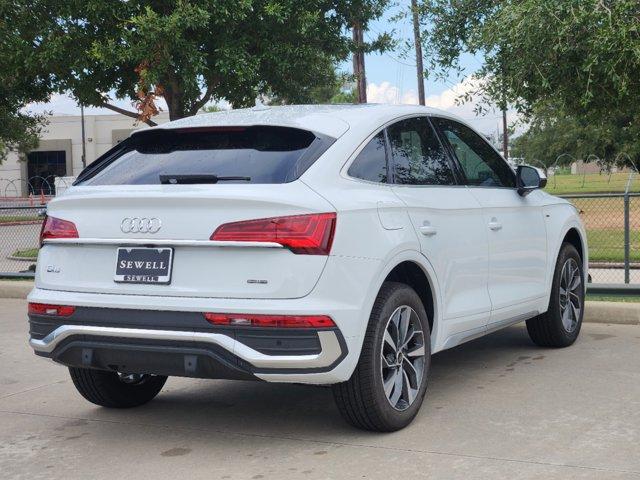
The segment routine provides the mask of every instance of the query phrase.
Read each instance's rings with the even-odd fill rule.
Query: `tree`
[[[0,36],[10,36],[13,47],[9,54],[11,62],[19,66],[20,78],[27,83],[34,82],[47,92],[70,92],[81,104],[107,108],[151,123],[158,97],[165,98],[171,120],[192,115],[209,102],[224,99],[236,106],[251,105],[258,94],[268,93],[296,99],[300,92],[321,86],[334,76],[334,64],[347,58],[353,46],[346,31],[355,17],[365,24],[381,15],[388,0],[212,0],[65,0],[7,0],[0,9]],[[390,35],[382,34],[367,45],[367,49],[383,49],[390,44]],[[132,101],[137,111],[122,110],[111,103],[111,96]]]
[[[477,89],[466,96],[477,96],[492,104],[510,103],[525,115],[531,115],[541,106],[549,105],[571,117],[584,119],[591,123],[615,124],[622,129],[633,129],[640,119],[640,3],[636,0],[522,0],[517,2],[506,0],[424,0],[422,13],[429,16],[431,28],[427,45],[433,64],[443,71],[460,68],[460,58],[465,53],[484,55],[482,66],[473,74],[481,80]]]
[[[341,73],[333,71],[333,75],[329,74],[328,77],[322,85],[315,85],[300,89],[289,96],[266,95],[268,104],[278,105],[295,104],[332,104],[357,103],[357,93],[352,83],[353,76],[345,73]]]
[[[23,76],[23,70],[20,63],[16,62],[17,56],[14,52],[17,46],[16,37],[8,34],[9,28],[4,19],[4,4],[0,4],[0,164],[9,151],[13,150],[23,153],[35,148],[38,143],[38,135],[43,117],[30,115],[25,110],[29,102],[33,100],[46,101],[49,91],[36,81],[27,81]]]
[[[535,110],[527,131],[513,141],[513,151],[515,156],[524,158],[527,163],[548,168],[555,166],[565,166],[579,159],[586,161],[597,158],[601,166],[605,170],[614,165],[622,166],[640,157],[638,137],[640,139],[640,125],[626,125],[614,116],[605,123],[593,123],[583,118],[570,116],[551,107],[540,107]]]
[[[38,143],[38,137],[44,118],[40,115],[36,116],[30,115],[24,111],[26,104],[19,92],[12,91],[11,83],[6,83],[0,85],[0,125],[0,164],[5,159],[8,152],[13,150],[23,154],[37,147]]]

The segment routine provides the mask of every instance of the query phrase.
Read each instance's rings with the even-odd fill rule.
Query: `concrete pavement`
[[[578,343],[561,351],[534,347],[520,325],[436,355],[426,402],[413,425],[394,434],[376,434],[357,431],[344,424],[334,406],[329,388],[249,382],[231,382],[170,378],[162,393],[148,406],[120,411],[102,409],[89,404],[76,393],[64,368],[34,356],[26,344],[25,300],[2,299],[0,303],[0,477],[4,479],[146,478],[225,479],[427,478],[450,479],[623,479],[640,478],[640,326],[585,324]]]

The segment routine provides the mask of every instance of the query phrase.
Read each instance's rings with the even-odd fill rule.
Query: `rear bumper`
[[[202,314],[194,312],[159,311],[86,307],[78,307],[72,316],[62,318],[43,315],[30,315],[30,344],[35,353],[65,365],[137,373],[147,373],[205,378],[226,378],[243,379],[260,378],[264,374],[309,374],[329,372],[347,356],[347,346],[339,329],[289,329],[226,327],[216,327],[207,323]]]
[[[377,290],[376,286],[382,270],[381,261],[348,257],[335,258],[330,256],[323,273],[311,294],[302,298],[272,299],[238,298],[211,298],[161,295],[130,295],[51,290],[36,286],[27,298],[31,302],[73,306],[92,309],[92,317],[65,324],[93,326],[175,331],[202,332],[209,334],[206,348],[221,348],[223,353],[234,355],[234,362],[247,362],[251,364],[252,375],[265,381],[319,384],[332,384],[349,380],[358,362],[364,334]],[[302,315],[329,315],[338,327],[334,331],[341,350],[339,358],[332,363],[328,360],[332,356],[323,356],[318,360],[319,351],[290,351],[285,355],[259,348],[245,337],[221,338],[215,335],[222,332],[204,320],[202,312]],[[112,324],[117,315],[107,314],[113,310],[127,310],[135,313],[134,321]],[[32,340],[43,340],[54,330],[34,330],[32,321]],[[260,366],[250,362],[259,360],[281,362],[275,366]],[[55,349],[50,353],[38,351],[35,343],[36,352],[49,357],[56,354]],[[245,347],[268,356],[266,358],[249,351]],[[174,342],[156,338],[155,343]],[[186,342],[194,344],[195,335]],[[110,342],[120,342],[116,336]],[[286,355],[285,359],[272,358]],[[317,345],[321,341],[318,334]],[[97,313],[106,313],[98,317]]]

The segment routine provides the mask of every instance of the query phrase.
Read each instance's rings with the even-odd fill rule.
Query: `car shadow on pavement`
[[[148,405],[132,410],[126,415],[132,421],[208,430],[220,432],[228,431],[280,435],[303,431],[324,433],[353,431],[362,434],[345,424],[334,404],[330,387],[290,384],[271,384],[262,382],[202,380],[171,378],[160,395]],[[430,384],[425,403],[419,416],[430,414],[432,397],[437,397],[439,403],[446,402],[447,392],[454,392],[457,397],[466,390],[476,389],[478,381],[476,374],[480,368],[485,374],[495,369],[495,374],[505,376],[504,370],[517,359],[532,358],[538,350],[529,340],[523,327],[512,327],[435,355],[433,359]],[[102,411],[101,416],[106,415],[113,420],[122,415],[122,411]]]

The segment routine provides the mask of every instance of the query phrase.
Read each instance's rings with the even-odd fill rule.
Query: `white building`
[[[78,175],[83,168],[82,157],[83,147],[81,117],[74,115],[49,116],[48,123],[42,130],[39,147],[21,159],[16,152],[10,152],[0,167],[0,197],[10,197],[27,196],[30,192],[37,196],[41,193],[48,195],[54,193],[54,177],[73,177]],[[87,165],[118,143],[128,137],[134,129],[149,128],[144,124],[135,125],[135,119],[118,114],[113,115],[85,115],[85,156]],[[164,112],[152,119],[157,123],[163,123],[169,120],[168,113]]]

